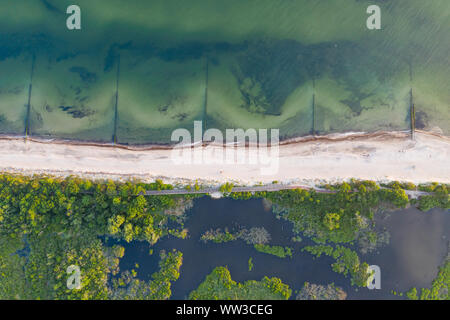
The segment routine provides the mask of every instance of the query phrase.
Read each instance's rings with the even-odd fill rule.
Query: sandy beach
[[[331,183],[351,179],[367,179],[383,182],[396,180],[417,183],[437,182],[450,183],[449,157],[450,153],[450,138],[417,131],[414,142],[407,133],[396,132],[366,135],[350,134],[325,137],[314,140],[308,139],[288,141],[280,145],[277,150],[271,147],[267,150],[269,155],[277,158],[275,170],[269,174],[261,174],[261,164],[252,164],[247,161],[240,164],[223,162],[222,157],[229,147],[209,145],[192,149],[201,154],[201,160],[182,163],[175,161],[173,150],[165,148],[129,149],[110,146],[82,145],[28,140],[21,138],[0,138],[0,171],[27,174],[50,174],[60,176],[76,175],[96,179],[110,178],[114,180],[139,179],[145,181],[152,181],[157,178],[161,178],[166,182],[189,183],[196,180],[206,184],[219,184],[225,182],[232,182],[243,185],[251,185],[259,183],[270,183],[275,180],[287,184],[315,185],[327,182]]]

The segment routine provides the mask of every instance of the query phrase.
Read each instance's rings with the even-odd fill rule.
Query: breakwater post
[[[29,87],[28,94],[28,98],[26,115],[25,122],[25,130],[24,134],[26,139],[29,135],[31,135],[31,123],[30,119],[31,109],[31,105],[32,85],[33,79],[34,69],[36,58],[35,54],[33,54],[32,59],[31,70]]]
[[[316,115],[315,104],[315,80],[313,77],[313,88],[312,105],[312,135],[315,135],[316,133],[315,119]]]
[[[204,102],[202,120],[203,118],[203,131],[204,133],[207,129],[207,111],[208,95],[208,91],[209,71],[209,59],[210,58],[206,57],[206,66],[205,85],[205,89]],[[203,142],[203,136],[202,138],[202,144]]]
[[[120,53],[118,56],[117,68],[116,81],[115,106],[114,107],[114,119],[113,144],[117,144],[118,139],[117,138],[118,118],[118,103],[119,85],[120,65]]]
[[[415,107],[413,99],[413,90],[411,87],[410,92],[410,112],[411,130],[411,139],[414,140],[415,140]]]
[[[415,134],[416,124],[415,120],[416,120],[415,112],[415,108],[413,96],[413,87],[412,82],[413,84],[413,78],[412,63],[408,62],[409,69],[410,85],[411,85],[410,92],[410,121],[411,139],[415,141]]]

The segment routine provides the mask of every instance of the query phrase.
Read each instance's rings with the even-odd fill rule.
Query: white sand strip
[[[0,139],[0,171],[17,172],[28,174],[80,175],[84,177],[122,179],[136,178],[146,181],[162,178],[167,182],[197,180],[213,184],[229,181],[242,184],[269,183],[276,179],[279,183],[308,185],[346,180],[350,178],[367,179],[383,182],[396,180],[417,183],[433,182],[450,183],[449,157],[450,153],[450,138],[419,132],[415,141],[410,140],[405,134],[372,136],[356,138],[352,137],[336,141],[324,140],[284,144],[279,147],[279,157],[278,172],[271,175],[261,175],[261,165],[245,164],[213,164],[218,160],[217,155],[226,150],[220,146],[199,147],[198,151],[206,151],[204,160],[212,164],[175,164],[172,160],[172,150],[128,150],[121,148],[28,141],[21,139]],[[216,156],[210,154],[213,149]]]

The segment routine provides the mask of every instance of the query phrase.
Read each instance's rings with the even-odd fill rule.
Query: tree
[[[326,228],[330,231],[334,230],[339,228],[339,225],[340,215],[336,213],[327,213],[324,218],[323,222]]]

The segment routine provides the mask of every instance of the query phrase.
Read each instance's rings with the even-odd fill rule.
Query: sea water
[[[162,0],[142,1],[136,0],[76,1],[81,10],[81,30],[67,30],[67,7],[73,3],[65,0],[3,0],[0,5],[0,134],[27,134],[38,137],[132,144],[169,143],[172,131],[178,128],[192,128],[193,121],[202,120],[206,128],[256,128],[279,129],[281,138],[354,131],[407,130],[411,129],[411,111],[415,110],[416,128],[450,134],[450,36],[450,3],[445,0],[426,2],[418,0],[396,0],[376,1],[381,10],[381,30],[370,30],[366,27],[367,9],[374,1],[358,0],[335,0],[326,2],[315,0],[194,0],[190,1]]]

